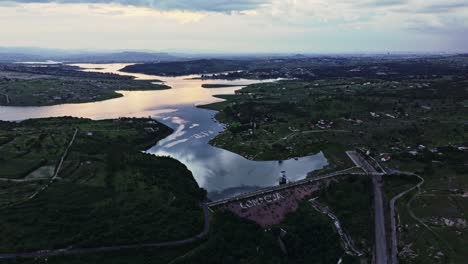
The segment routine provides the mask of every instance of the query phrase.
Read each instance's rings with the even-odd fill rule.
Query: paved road
[[[151,248],[156,248],[176,246],[182,245],[189,244],[198,240],[206,236],[209,232],[211,220],[211,216],[207,204],[202,204],[201,206],[203,210],[204,218],[204,226],[202,232],[195,236],[186,239],[180,240],[155,243],[136,244],[130,245],[110,246],[106,246],[90,248],[72,248],[72,247],[60,249],[48,250],[41,250],[33,252],[16,253],[6,254],[0,254],[0,260],[12,259],[19,258],[43,258],[55,256],[69,255],[84,254],[95,253],[112,252],[132,249]]]
[[[383,181],[382,177],[382,173],[380,173],[360,154],[354,151],[346,152],[351,159],[356,165],[364,170],[367,174],[372,175],[373,188],[374,194],[374,211],[375,239],[375,264],[388,264],[389,257],[388,259],[387,243],[385,225],[384,208],[382,188]]]
[[[374,175],[373,178],[374,200],[375,214],[374,213],[375,229],[375,237],[376,245],[375,249],[376,253],[376,264],[388,264],[387,240],[385,227],[384,208],[382,190],[382,175]]]

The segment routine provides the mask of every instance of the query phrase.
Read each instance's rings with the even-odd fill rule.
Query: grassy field
[[[0,105],[17,106],[38,106],[71,103],[77,103],[92,102],[121,97],[122,95],[114,91],[122,90],[131,91],[170,89],[170,87],[160,84],[155,84],[150,81],[124,80],[100,79],[73,78],[69,77],[60,77],[50,78],[46,79],[43,78],[39,79],[24,80],[16,79],[0,79]]]
[[[404,155],[397,156],[390,165],[399,169],[414,171],[424,178],[425,182],[420,191],[415,191],[400,199],[397,205],[400,224],[401,240],[399,246],[402,253],[400,257],[403,263],[464,263],[468,257],[465,246],[468,242],[468,237],[466,233],[468,217],[468,197],[466,193],[468,186],[468,174],[466,168],[467,153],[452,147],[441,147],[436,154],[426,150],[416,157]],[[394,178],[389,176],[386,182],[389,187],[387,191],[389,197],[415,184],[416,179],[409,177]]]
[[[0,122],[0,133],[1,137],[6,138],[0,148],[0,178],[4,178],[19,179],[24,178],[31,174],[39,168],[50,166],[55,166],[61,155],[63,154],[65,147],[72,138],[74,131],[72,127],[68,129],[56,129],[52,127],[40,126],[36,126],[32,127],[27,125],[5,122]]]
[[[427,147],[434,147],[449,143],[454,144],[466,142],[467,133],[463,128],[468,110],[462,103],[468,96],[464,82],[453,82],[443,78],[432,80],[413,80],[406,82],[395,82],[379,80],[356,79],[328,80],[312,82],[285,81],[276,83],[256,84],[243,88],[240,95],[221,96],[225,101],[201,107],[220,111],[215,118],[228,125],[228,129],[212,141],[213,145],[228,149],[251,159],[262,160],[275,160],[307,155],[322,150],[332,159],[340,160],[339,153],[360,146],[365,146],[379,153],[393,153],[423,145]]]
[[[13,139],[1,146],[2,157],[9,157],[1,162],[8,164],[11,159],[16,159],[16,152],[29,150],[31,156],[40,160],[41,153],[47,154],[47,165],[54,165],[71,137],[75,127],[79,131],[56,181],[32,200],[24,199],[43,186],[49,180],[16,182],[10,180],[0,181],[0,252],[5,253],[68,247],[85,247],[174,240],[189,237],[200,232],[203,225],[203,215],[198,203],[204,199],[206,194],[204,190],[200,189],[187,168],[176,160],[142,153],[141,151],[171,133],[171,129],[155,121],[148,119],[127,119],[92,121],[88,119],[68,118],[26,120],[20,123],[10,123],[2,122],[2,134]],[[24,168],[8,167],[8,175],[15,179],[28,179],[28,175],[24,175]],[[43,140],[35,141],[28,139],[42,134],[47,135]],[[56,145],[48,144],[55,139]],[[18,148],[9,145],[18,143]],[[3,175],[5,166],[1,166]]]

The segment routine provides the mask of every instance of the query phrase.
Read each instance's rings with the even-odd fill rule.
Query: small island
[[[158,80],[137,80],[112,74],[80,72],[76,71],[76,67],[72,67],[64,65],[56,65],[36,67],[29,65],[22,65],[6,64],[0,66],[0,105],[7,106],[42,106],[71,103],[82,103],[99,101],[121,97],[123,95],[115,91],[145,91],[171,89],[168,85],[160,84]]]
[[[235,84],[202,84],[202,87],[205,88],[223,88],[236,87],[240,87],[245,85]]]

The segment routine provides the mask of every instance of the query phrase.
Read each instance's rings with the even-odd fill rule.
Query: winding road
[[[198,234],[192,237],[180,240],[170,241],[155,243],[147,243],[127,245],[109,246],[98,247],[90,248],[74,248],[70,247],[66,248],[49,250],[41,250],[32,252],[0,254],[0,260],[12,259],[21,258],[43,258],[56,256],[71,255],[82,254],[97,253],[112,252],[132,249],[151,248],[160,248],[165,247],[178,246],[192,243],[196,241],[205,237],[209,232],[211,220],[211,216],[207,204],[200,204],[203,210],[204,218],[204,226],[202,231]]]
[[[397,171],[399,172],[394,172],[401,175],[403,175],[414,176],[420,178],[420,182],[414,186],[398,194],[391,199],[390,204],[390,214],[392,243],[391,248],[391,263],[394,264],[398,264],[398,250],[397,246],[398,242],[397,235],[397,231],[395,211],[395,205],[396,201],[405,195],[414,190],[417,188],[419,189],[424,182],[424,180],[421,176],[411,173],[403,172]]]

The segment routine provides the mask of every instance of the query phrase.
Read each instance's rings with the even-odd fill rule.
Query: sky
[[[101,50],[147,50],[173,52],[271,53],[364,53],[387,52],[468,52],[468,0],[242,0],[0,0],[0,47],[30,47]]]

